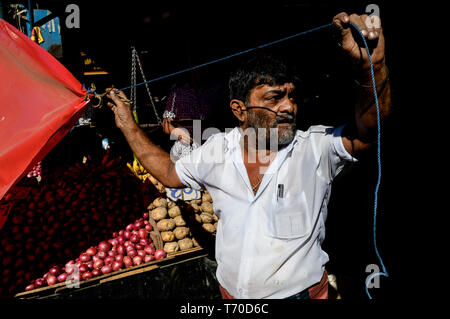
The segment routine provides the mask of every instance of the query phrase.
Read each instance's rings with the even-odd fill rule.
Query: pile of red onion
[[[131,224],[127,225],[125,229],[118,232],[114,232],[111,239],[102,241],[96,246],[90,247],[79,255],[75,260],[68,261],[64,266],[60,265],[53,266],[43,277],[35,280],[24,289],[27,291],[46,286],[50,286],[60,282],[65,282],[70,285],[85,280],[105,274],[143,264],[166,257],[166,252],[162,249],[156,250],[154,244],[149,235],[152,228],[148,220],[148,213],[144,213],[143,216]]]
[[[32,282],[35,287],[51,284],[64,279],[65,267],[61,265],[55,268],[51,267],[71,258],[75,264],[81,266],[80,262],[91,268],[95,260],[99,259],[112,269],[129,265],[129,258],[122,258],[122,264],[113,262],[112,257],[119,259],[118,254],[132,259],[139,255],[135,260],[136,265],[150,259],[151,253],[141,253],[152,250],[146,246],[153,245],[141,229],[145,230],[146,222],[140,217],[157,192],[153,185],[144,184],[132,175],[124,162],[104,158],[102,162],[77,163],[73,165],[58,168],[53,172],[45,172],[46,177],[39,186],[35,183],[29,186],[31,190],[26,198],[14,199],[14,188],[0,200],[0,205],[13,204],[7,220],[0,232],[0,296],[11,296],[20,291],[35,278],[40,277]],[[111,238],[108,242],[111,246],[109,250],[101,252],[105,247],[100,250],[97,244],[109,237],[116,230],[135,220],[140,223],[138,229],[134,227],[126,233],[131,238],[125,238],[125,229]],[[85,262],[80,261],[79,251],[87,252],[92,245],[98,251]],[[86,277],[98,275],[101,269],[89,268]],[[126,247],[133,245],[133,250],[127,255]],[[25,177],[22,184],[31,181]],[[83,261],[89,257],[83,256]],[[109,271],[107,266],[104,271]]]

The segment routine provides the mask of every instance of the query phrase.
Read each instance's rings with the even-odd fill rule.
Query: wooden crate
[[[64,282],[53,285],[40,288],[29,291],[19,293],[15,295],[15,298],[22,299],[36,299],[45,298],[57,295],[63,295],[74,289],[83,289],[104,284],[112,281],[125,279],[129,277],[135,276],[140,274],[157,270],[162,267],[170,267],[172,264],[176,264],[190,258],[195,254],[195,256],[200,256],[207,255],[201,247],[197,247],[192,249],[169,254],[164,259],[156,260],[140,265],[106,274],[79,282],[77,287],[71,287]]]

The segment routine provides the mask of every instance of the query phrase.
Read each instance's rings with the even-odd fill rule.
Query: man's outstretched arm
[[[386,119],[391,112],[391,98],[390,85],[387,70],[385,63],[385,41],[379,17],[369,17],[365,15],[360,16],[355,14],[349,16],[344,12],[334,16],[333,23],[340,37],[340,44],[345,54],[352,62],[352,73],[355,79],[359,84],[357,85],[359,90],[355,107],[355,125],[345,132],[342,139],[344,146],[349,153],[353,155],[357,155],[361,152],[370,148],[376,143],[377,135],[377,114],[376,105],[373,92],[368,53],[364,47],[360,47],[352,35],[350,22],[360,29],[368,42],[376,42],[376,46],[373,50],[371,56],[377,88],[378,99],[380,115],[381,120]]]
[[[175,168],[175,164],[171,159],[169,154],[156,145],[151,142],[143,131],[139,127],[134,120],[129,103],[122,101],[127,98],[123,92],[116,92],[111,89],[107,95],[114,103],[108,102],[108,106],[112,109],[115,115],[115,120],[117,127],[121,130],[132,150],[140,162],[150,174],[151,174],[165,186],[168,187],[179,188],[184,187],[177,174]],[[123,98],[120,100],[119,96]]]

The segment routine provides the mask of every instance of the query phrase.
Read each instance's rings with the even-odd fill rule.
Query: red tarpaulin
[[[0,18],[0,198],[58,143],[71,128],[83,111],[88,102],[83,100],[86,95],[86,91],[67,69],[46,51],[21,32]],[[4,222],[0,215],[0,225]]]

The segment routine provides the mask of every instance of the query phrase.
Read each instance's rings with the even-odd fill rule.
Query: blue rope
[[[180,74],[194,70],[205,66],[224,61],[225,60],[251,52],[260,49],[297,37],[323,29],[329,27],[333,24],[331,23],[321,26],[305,31],[274,41],[252,48],[229,55],[218,59],[185,69],[165,75],[143,82],[120,89],[122,91],[135,87],[146,84],[154,82],[174,76]]]
[[[350,22],[350,25],[360,34],[367,52],[370,65],[372,87],[376,105],[377,123],[377,158],[378,176],[375,189],[374,200],[373,229],[374,248],[377,257],[381,265],[382,272],[375,273],[368,277],[365,283],[366,287],[366,293],[371,300],[372,298],[368,290],[368,283],[377,276],[384,276],[389,277],[377,247],[376,234],[376,223],[378,203],[378,194],[381,181],[381,134],[380,115],[378,99],[378,95],[376,89],[376,85],[372,59],[370,55],[368,46],[364,36],[358,27]],[[165,75],[143,82],[120,89],[122,91],[142,85],[154,82],[187,72],[216,63],[263,48],[297,37],[332,26],[332,22],[309,30],[305,31],[271,42],[249,49],[208,62]]]
[[[375,189],[374,200],[373,230],[374,249],[377,257],[381,265],[382,272],[375,273],[368,277],[365,283],[365,289],[366,293],[371,300],[372,298],[368,290],[368,283],[374,278],[378,276],[382,276],[389,277],[377,247],[376,234],[376,222],[378,203],[378,193],[380,185],[381,179],[381,134],[380,115],[378,97],[376,86],[375,77],[373,67],[373,63],[370,54],[368,45],[365,38],[360,30],[354,24],[350,22],[350,25],[355,28],[360,35],[364,43],[365,48],[367,52],[370,65],[371,77],[372,83],[372,87],[376,105],[377,123],[377,158],[378,176],[376,185]]]

